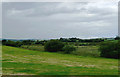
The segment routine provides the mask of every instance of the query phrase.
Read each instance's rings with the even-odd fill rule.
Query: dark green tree
[[[73,46],[72,46],[67,45],[63,47],[63,49],[64,53],[69,54],[73,51],[76,51],[76,48]]]
[[[65,45],[61,42],[57,40],[51,40],[47,42],[44,47],[46,51],[53,52],[61,51],[64,46]]]
[[[112,58],[119,58],[120,54],[120,41],[115,42],[117,41],[113,42],[115,41],[106,41],[108,42],[104,42],[100,44],[100,48],[99,49],[101,53],[100,55],[101,57]]]

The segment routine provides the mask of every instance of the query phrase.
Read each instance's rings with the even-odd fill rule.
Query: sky
[[[110,37],[114,37],[118,35],[118,2],[4,2],[2,5],[2,26],[2,36],[3,38],[16,39],[45,39],[62,38],[60,37],[67,38],[73,37],[82,38],[93,38]]]

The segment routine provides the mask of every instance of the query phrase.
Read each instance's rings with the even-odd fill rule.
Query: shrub
[[[64,54],[65,53],[70,54],[71,52],[76,50],[77,49],[73,46],[72,46],[67,45],[63,47]]]
[[[51,40],[47,42],[44,47],[46,51],[53,52],[61,51],[64,46],[65,45],[61,42],[57,40]]]
[[[101,57],[112,58],[119,58],[120,52],[120,40],[119,42],[113,41],[108,41],[110,42],[106,41],[108,42],[104,42],[100,44],[100,48],[99,49],[101,53],[100,55]]]
[[[7,40],[2,40],[2,44],[8,46],[19,47],[23,44],[19,41],[15,41]]]

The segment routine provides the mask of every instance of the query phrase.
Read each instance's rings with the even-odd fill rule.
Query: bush
[[[61,51],[64,46],[65,45],[61,42],[57,40],[51,40],[47,42],[44,47],[46,51],[53,52]]]
[[[64,46],[63,49],[64,53],[70,54],[71,52],[76,50],[77,49],[73,46],[72,46],[66,45],[68,46]]]
[[[118,42],[114,41],[110,41],[108,42],[104,42],[100,44],[100,48],[99,49],[101,53],[100,55],[101,57],[112,58],[117,58],[115,59],[119,58],[120,52],[120,41]]]
[[[16,41],[6,40],[2,40],[2,44],[7,46],[20,47],[22,45],[20,41]]]

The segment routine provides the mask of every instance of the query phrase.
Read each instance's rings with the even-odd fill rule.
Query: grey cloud
[[[102,3],[62,3],[56,2],[58,3],[53,2],[51,3],[47,2],[43,3],[43,2],[38,3],[34,3],[30,2],[32,3],[4,3],[3,6],[3,37],[6,38],[38,38],[42,39],[66,37],[78,37],[82,38],[99,37],[113,37],[117,35],[118,24],[117,23],[117,10],[116,12],[117,5],[110,3],[108,4],[110,5],[106,5]],[[102,5],[102,7],[99,6]],[[114,6],[114,8],[111,7]],[[109,10],[112,9],[114,10]]]
[[[6,9],[5,6],[6,7],[7,7],[8,8],[7,9],[17,11],[21,11],[21,13],[24,13],[29,10],[33,11],[34,12],[30,14],[26,14],[27,17],[31,17],[32,15],[32,17],[37,16],[35,17],[39,16],[43,16],[41,15],[46,16],[57,14],[64,13],[73,13],[80,12],[84,10],[84,5],[88,4],[86,3],[81,2],[83,3],[64,3],[66,4],[58,2],[54,3],[48,3],[50,2],[46,3],[42,2],[38,3],[23,3],[19,2],[21,3],[12,3],[8,4],[10,3],[6,4],[5,2],[5,5],[3,3],[3,8]],[[31,7],[32,5],[36,7],[33,8]],[[75,8],[77,7],[81,8],[79,9]],[[6,6],[12,6],[10,7],[9,7]],[[80,6],[75,6],[78,5]],[[19,12],[18,14],[20,14]],[[65,6],[66,5],[68,6]],[[71,7],[72,6],[74,7]]]

